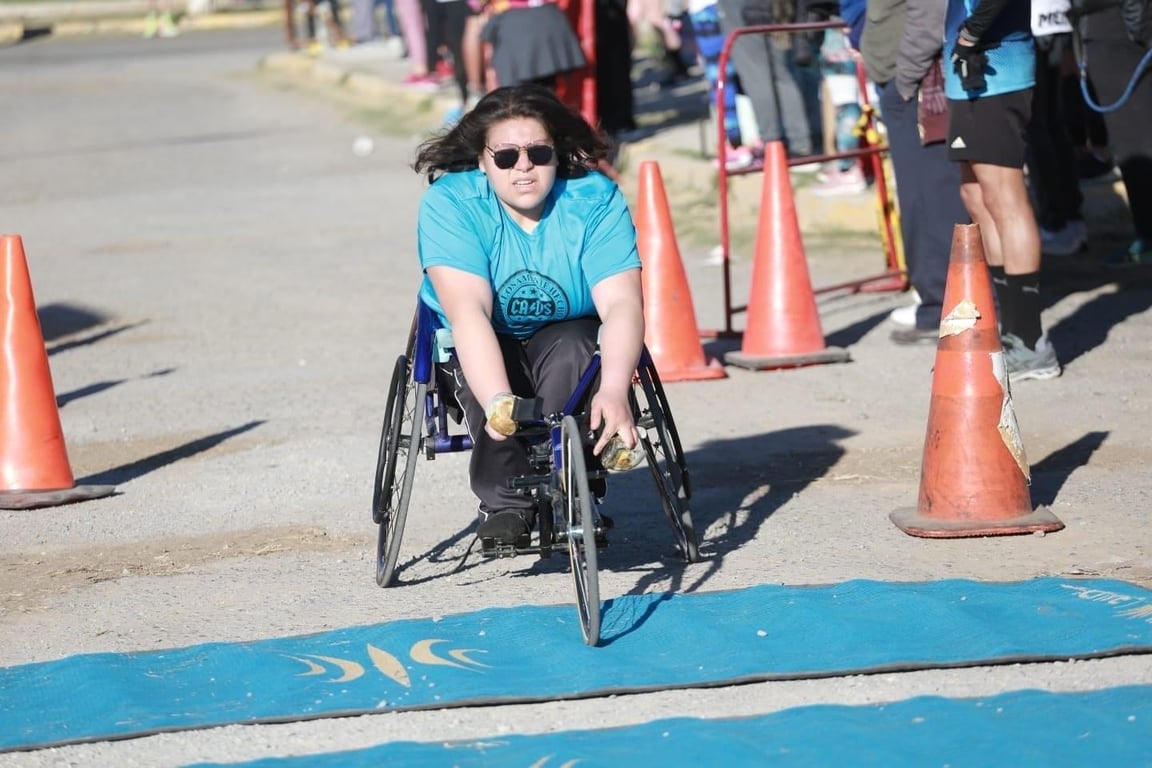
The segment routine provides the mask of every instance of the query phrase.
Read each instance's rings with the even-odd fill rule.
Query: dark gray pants
[[[1033,108],[1028,130],[1029,146],[1028,162],[1029,186],[1034,198],[1038,223],[1047,230],[1056,232],[1075,220],[1082,220],[1083,195],[1080,189],[1073,144],[1067,128],[1067,114],[1061,90],[1061,62],[1063,53],[1070,42],[1068,34],[1049,37],[1047,44],[1037,43],[1036,62],[1036,81],[1033,91]]]
[[[1152,124],[1152,71],[1145,69],[1125,105],[1104,115],[1111,150],[1123,177],[1135,232],[1146,244],[1152,240]],[[1084,42],[1087,60],[1087,76],[1095,90],[1099,106],[1109,106],[1120,98],[1147,50],[1128,39],[1118,6],[1111,6],[1087,16]]]
[[[741,35],[732,45],[730,59],[740,79],[741,88],[750,100],[756,117],[761,140],[766,143],[784,139],[789,155],[800,156],[812,154],[812,137],[804,99],[790,66],[790,50],[768,34]],[[739,28],[749,26],[745,13],[752,0],[719,0],[718,7],[721,30],[726,35]]]
[[[541,329],[531,338],[522,340],[507,336],[498,337],[513,394],[522,397],[541,397],[546,415],[562,410],[575,389],[596,348],[600,320],[596,316],[551,324]],[[524,442],[516,437],[496,442],[485,431],[485,404],[479,403],[467,385],[457,361],[454,357],[446,366],[455,390],[454,394],[464,409],[466,428],[473,441],[469,470],[471,488],[485,511],[533,507],[529,497],[508,487],[509,478],[528,474],[529,466]]]
[[[917,311],[917,327],[934,328],[939,325],[948,267],[954,225],[970,223],[970,217],[961,199],[959,165],[949,160],[945,142],[921,146],[917,124],[917,99],[904,101],[892,82],[877,85],[881,115],[888,132],[889,151],[893,167],[900,210],[901,230],[910,282],[920,295],[922,302]]]
[[[378,24],[375,17],[375,0],[352,0],[351,4],[352,10],[352,16],[350,28],[350,36],[355,43],[362,43],[374,40],[379,36]]]

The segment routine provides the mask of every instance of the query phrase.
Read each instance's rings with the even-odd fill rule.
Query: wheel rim
[[[419,406],[423,401],[427,385],[411,381],[409,364],[404,356],[397,360],[382,437],[381,449],[382,465],[378,471],[377,500],[373,507],[380,519],[377,546],[377,583],[382,587],[390,584],[394,575],[415,469],[415,456],[419,453],[421,421],[417,419]]]
[[[689,494],[684,457],[662,390],[651,371],[644,367],[641,371],[640,382],[644,401],[637,424],[650,470],[658,488],[664,513],[673,530],[678,548],[688,562],[696,562],[699,556],[698,545],[688,503]]]
[[[373,521],[378,524],[382,523],[391,507],[391,492],[397,461],[396,448],[403,423],[404,390],[408,369],[406,357],[402,356],[396,360],[388,394],[386,409],[381,435],[372,504]]]
[[[597,551],[595,539],[595,522],[580,431],[574,418],[568,415],[563,421],[561,429],[563,473],[562,483],[566,522],[568,527],[568,546],[582,630],[586,644],[594,646],[599,642],[600,620]]]

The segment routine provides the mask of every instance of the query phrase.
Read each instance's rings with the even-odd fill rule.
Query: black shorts
[[[1026,134],[1031,114],[1032,92],[1030,88],[1011,93],[960,100],[948,99],[949,117],[948,145],[950,160],[974,162],[1013,168],[1024,168],[1027,143]]]

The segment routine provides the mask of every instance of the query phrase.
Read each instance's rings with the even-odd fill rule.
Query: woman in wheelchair
[[[640,271],[634,224],[622,194],[614,182],[594,169],[608,154],[608,145],[579,114],[566,107],[548,88],[524,84],[493,90],[445,133],[420,145],[413,168],[430,180],[418,216],[418,250],[424,276],[419,295],[452,333],[456,353],[447,367],[473,443],[469,469],[471,488],[479,500],[478,536],[510,544],[531,531],[535,514],[532,500],[509,486],[508,479],[529,473],[528,457],[522,441],[508,438],[517,430],[512,411],[520,398],[540,398],[544,413],[561,411],[599,344],[603,368],[586,410],[595,441],[591,453],[623,470],[636,462],[638,438],[628,397],[645,338]]]

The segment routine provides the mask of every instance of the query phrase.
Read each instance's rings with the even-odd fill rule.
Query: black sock
[[[1039,272],[1006,276],[1007,292],[1013,311],[1013,327],[1005,327],[1005,332],[1011,332],[1020,337],[1027,347],[1034,350],[1037,342],[1042,335],[1041,316],[1041,306],[1039,288]]]
[[[1001,331],[1007,333],[1014,324],[1013,319],[1007,316],[1011,309],[1012,305],[1007,296],[1008,285],[1004,268],[1003,266],[993,266],[989,265],[988,269],[997,307],[997,314]]]

